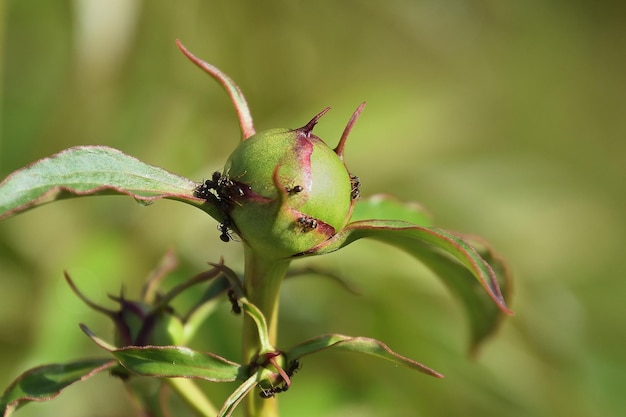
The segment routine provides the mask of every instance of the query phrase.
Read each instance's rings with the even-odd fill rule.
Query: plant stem
[[[199,387],[195,384],[193,380],[186,378],[164,378],[163,381],[168,384],[193,411],[199,416],[208,417],[212,417],[217,415],[218,411],[208,399]]]
[[[245,245],[245,259],[244,287],[247,299],[262,312],[267,322],[269,339],[270,344],[275,345],[277,338],[277,327],[279,292],[281,284],[286,274],[290,260],[270,258],[263,256]],[[261,350],[257,329],[253,320],[249,317],[244,317],[243,332],[243,363],[252,363],[257,357]],[[249,417],[278,417],[278,411],[275,398],[262,399],[257,395],[248,395],[245,414]]]
[[[137,415],[141,417],[166,417],[161,406],[159,384],[160,386],[160,381],[154,378],[136,376],[131,378],[125,383],[125,387],[129,395],[130,400],[137,412]]]

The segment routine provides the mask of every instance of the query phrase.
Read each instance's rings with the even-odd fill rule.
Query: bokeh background
[[[301,263],[335,270],[360,289],[361,296],[350,295],[328,280],[308,275],[286,283],[282,293],[280,344],[287,346],[327,331],[374,337],[447,375],[441,381],[368,357],[330,352],[306,358],[290,392],[279,397],[284,416],[626,416],[625,243],[626,116],[626,42],[623,3],[586,1],[390,0],[383,2],[220,1],[62,0],[35,1],[5,0],[0,3],[1,134],[0,139],[0,178],[38,158],[78,144],[105,144],[198,181],[220,167],[239,139],[236,117],[223,90],[182,56],[173,43],[179,37],[192,52],[223,69],[241,86],[251,106],[257,129],[301,126],[325,106],[333,107],[316,128],[318,135],[335,145],[352,111],[364,100],[369,103],[352,133],[345,156],[352,171],[361,177],[363,195],[385,191],[427,205],[442,227],[484,235],[509,260],[515,276],[514,316],[473,360],[467,356],[468,327],[459,304],[421,265],[402,253],[377,243],[359,242],[335,254]],[[168,248],[175,247],[181,265],[165,284],[174,285],[222,257],[235,269],[243,267],[240,244],[220,242],[215,222],[198,210],[166,200],[145,208],[124,197],[94,198],[58,202],[0,223],[0,388],[31,366],[102,354],[77,328],[82,321],[103,337],[110,335],[111,323],[82,305],[64,285],[62,271],[68,270],[82,290],[94,300],[113,308],[106,293],[137,295],[143,279]],[[119,381],[102,374],[71,388],[52,402],[26,406],[16,416],[132,416]],[[237,360],[239,350],[239,321],[224,303],[192,346]],[[202,387],[220,403],[234,386],[203,383]]]

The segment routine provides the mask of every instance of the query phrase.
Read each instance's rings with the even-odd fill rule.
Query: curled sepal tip
[[[365,107],[366,103],[363,101],[355,111],[349,120],[343,132],[339,142],[337,146],[334,151],[343,161],[343,155],[345,144],[350,133],[354,125],[360,114]]]
[[[300,131],[305,134],[306,137],[309,137],[314,128],[317,124],[318,123],[320,118],[326,114],[330,109],[330,107],[327,107],[324,109],[316,115],[304,126],[296,130]]]
[[[230,97],[232,102],[235,107],[238,116],[243,139],[243,141],[254,135],[255,131],[252,119],[247,102],[243,94],[240,89],[233,80],[216,67],[194,56],[177,38],[176,43],[178,47],[187,58],[221,84]]]

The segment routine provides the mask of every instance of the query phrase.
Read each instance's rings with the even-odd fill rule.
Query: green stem
[[[154,378],[144,377],[133,377],[125,382],[125,387],[129,395],[131,402],[136,410],[138,415],[144,417],[166,417],[160,399],[160,381]]]
[[[218,411],[208,399],[199,387],[195,384],[193,380],[186,378],[164,378],[163,381],[169,385],[190,408],[194,411],[196,415],[204,417],[213,417],[217,415]]]
[[[266,319],[270,345],[275,346],[277,338],[277,325],[279,292],[281,284],[286,274],[290,261],[285,259],[274,259],[265,257],[245,245],[245,262],[244,285],[247,299],[261,311]],[[262,348],[259,341],[258,331],[254,322],[250,317],[245,317],[243,328],[243,363],[251,363],[256,359]],[[250,417],[278,417],[278,411],[275,398],[264,399],[255,394],[248,396],[246,415]]]

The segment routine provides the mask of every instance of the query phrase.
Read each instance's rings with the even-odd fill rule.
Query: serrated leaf
[[[37,367],[29,370],[18,377],[6,390],[0,399],[0,409],[3,417],[7,417],[12,414],[14,410],[28,402],[34,401],[39,402],[50,400],[58,395],[66,388],[74,383],[87,379],[99,372],[114,366],[118,362],[109,358],[104,359],[90,359],[77,361],[64,364],[54,364]]]
[[[221,218],[218,209],[193,196],[193,191],[198,185],[189,179],[171,173],[161,168],[147,164],[116,149],[103,146],[79,146],[67,149],[49,157],[42,159],[12,173],[0,185],[0,220],[52,201],[82,196],[99,195],[127,195],[144,204],[149,204],[159,199],[164,198],[182,201],[197,206],[216,218]]]
[[[460,236],[445,230],[433,227],[423,227],[402,221],[369,220],[365,221],[353,222],[332,238],[302,255],[324,254],[337,250],[361,238],[370,238],[394,245],[406,251],[424,263],[439,276],[452,292],[460,298],[468,313],[472,329],[471,342],[472,351],[483,340],[497,329],[503,314],[513,314],[505,302],[500,286],[509,287],[505,276],[498,277],[492,268],[469,243]]]
[[[290,361],[301,357],[331,348],[347,351],[363,353],[381,358],[397,364],[402,365],[434,377],[442,378],[443,375],[420,363],[399,354],[390,349],[386,344],[378,340],[366,337],[354,337],[338,334],[329,334],[316,337],[299,344],[285,352]]]
[[[108,351],[127,369],[133,373],[144,376],[172,378],[177,377],[202,379],[215,382],[225,382],[238,380],[245,380],[248,376],[246,367],[209,352],[199,352],[185,347],[171,346],[129,346],[121,348],[116,348],[99,338],[82,323],[80,326],[84,333],[89,337],[99,346]]]

